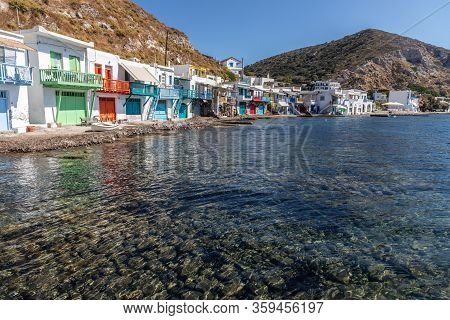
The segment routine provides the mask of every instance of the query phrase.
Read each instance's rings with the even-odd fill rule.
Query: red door
[[[99,99],[100,113],[100,121],[105,122],[109,121],[112,122],[116,121],[115,100],[115,98],[104,98],[100,97]]]
[[[251,104],[250,107],[250,114],[255,115],[256,113],[256,106],[255,104]]]

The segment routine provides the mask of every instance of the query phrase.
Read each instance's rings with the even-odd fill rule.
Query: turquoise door
[[[264,113],[265,109],[264,111],[264,105],[259,105],[257,110],[257,114],[260,115],[264,115],[265,111]]]
[[[182,119],[187,119],[188,112],[187,111],[187,105],[183,103],[180,108],[179,113],[179,118]]]
[[[1,95],[2,93],[0,92],[0,131],[5,131],[9,129],[8,126],[8,118],[7,105],[6,96],[5,98]]]
[[[141,100],[139,99],[129,99],[126,104],[126,114],[129,115],[141,115]]]
[[[239,113],[240,115],[244,115],[246,110],[246,105],[244,104],[240,104],[239,107]]]
[[[167,107],[166,102],[164,99],[163,101],[159,101],[156,107],[154,114],[154,120],[157,120],[164,121],[168,120],[167,113]]]

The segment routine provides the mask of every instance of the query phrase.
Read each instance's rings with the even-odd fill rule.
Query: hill
[[[368,29],[332,42],[296,50],[265,59],[247,67],[246,72],[264,76],[268,74],[280,81],[288,82],[296,84],[307,83],[311,81],[333,79],[340,81],[344,86],[358,88],[366,90],[381,89],[402,89],[409,88],[421,91],[432,91],[436,94],[450,94],[450,51],[409,38],[373,29]]]
[[[188,38],[183,32],[167,26],[136,4],[129,0],[0,0],[0,13],[2,17],[0,21],[0,28],[11,31],[31,28],[36,25],[42,25],[48,30],[87,41],[94,41],[97,49],[111,52],[126,58],[137,58],[144,62],[151,63],[156,62],[162,64],[164,60],[166,33],[170,32],[169,43],[169,59],[172,64],[180,64],[191,63],[207,67],[212,73],[224,76],[227,71],[213,59],[202,54],[191,45]]]

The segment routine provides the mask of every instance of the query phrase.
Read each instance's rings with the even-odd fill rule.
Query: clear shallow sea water
[[[13,299],[353,299],[448,299],[450,295],[449,275],[450,255],[450,116],[433,117],[296,119],[263,120],[250,127],[211,129],[184,132],[166,136],[147,136],[108,145],[30,155],[1,155],[0,161],[0,298]]]

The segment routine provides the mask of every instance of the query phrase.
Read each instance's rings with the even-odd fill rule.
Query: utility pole
[[[18,27],[20,27],[20,21],[19,14],[19,10],[20,9],[16,8],[17,22]]]
[[[167,30],[166,36],[165,51],[165,66],[167,66],[168,54],[168,44],[169,34],[169,30]]]

